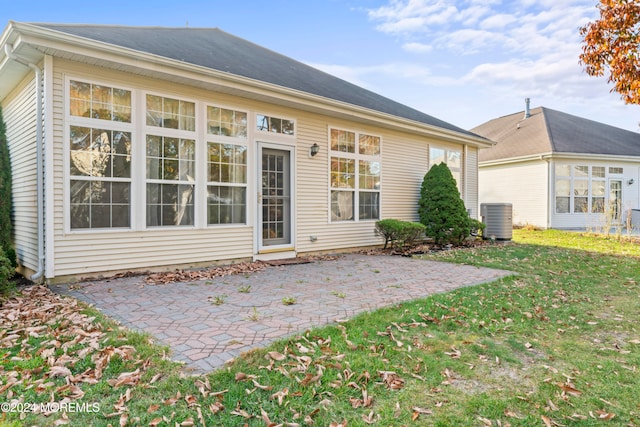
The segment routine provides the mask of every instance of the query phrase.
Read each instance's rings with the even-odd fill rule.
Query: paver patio
[[[196,372],[206,372],[218,368],[241,353],[315,326],[319,326],[348,318],[359,313],[458,288],[492,281],[513,273],[507,271],[446,263],[419,260],[405,257],[349,254],[334,260],[323,260],[310,263],[273,267],[246,275],[242,274],[186,283],[146,284],[143,276],[87,282],[72,285],[57,285],[50,287],[56,292],[72,296],[93,305],[106,315],[127,327],[148,332],[172,349],[172,359],[184,362]],[[282,298],[295,298],[295,305],[285,305]],[[218,306],[213,303],[215,296],[224,297],[224,302]],[[248,293],[239,291],[250,287]]]

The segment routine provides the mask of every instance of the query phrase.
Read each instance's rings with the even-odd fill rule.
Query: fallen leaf
[[[278,361],[282,361],[286,359],[286,356],[276,351],[272,351],[268,353],[268,357],[273,360]]]

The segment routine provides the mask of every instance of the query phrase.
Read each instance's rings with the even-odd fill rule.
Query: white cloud
[[[480,28],[486,30],[500,30],[517,21],[516,16],[509,14],[495,14],[483,20],[479,25]]]
[[[432,51],[433,50],[433,46],[428,44],[418,43],[415,42],[411,43],[406,43],[402,45],[402,48],[406,51],[416,53],[427,53]]]

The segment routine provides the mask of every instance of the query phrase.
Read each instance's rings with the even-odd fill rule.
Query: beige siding
[[[89,66],[57,60],[54,64],[54,108],[55,226],[55,276],[79,275],[105,271],[136,269],[162,269],[171,266],[199,264],[254,256],[257,248],[254,230],[258,229],[255,208],[258,183],[257,172],[257,141],[290,144],[295,144],[294,186],[295,224],[295,250],[300,253],[316,251],[326,251],[380,244],[382,240],[374,233],[375,221],[331,222],[329,208],[329,159],[328,132],[329,126],[377,135],[382,138],[381,214],[383,218],[397,218],[417,221],[417,206],[421,181],[428,167],[428,145],[450,146],[462,151],[462,147],[419,138],[415,136],[380,128],[238,97],[102,69],[98,72]],[[66,188],[68,184],[65,172],[64,127],[64,87],[66,75],[80,79],[84,78],[136,90],[146,90],[246,111],[250,114],[259,113],[294,119],[296,124],[296,139],[289,142],[255,134],[249,131],[249,181],[247,190],[248,222],[247,226],[158,229],[119,231],[70,232],[67,227]],[[315,143],[320,146],[320,152],[314,157],[309,157],[309,147]],[[138,129],[133,141],[143,141],[143,131]],[[138,114],[143,114],[142,105],[138,105]]]
[[[33,271],[37,270],[38,261],[37,238],[37,217],[36,154],[36,112],[35,79],[32,72],[29,77],[3,102],[3,115],[6,126],[12,169],[14,240],[19,264]]]
[[[465,178],[464,193],[464,199],[466,208],[471,211],[470,216],[473,218],[478,218],[478,208],[479,204],[478,197],[478,150],[474,147],[467,147],[467,154],[464,160],[466,170],[464,174]]]
[[[479,203],[511,203],[513,210],[513,225],[531,225],[543,228],[547,228],[547,202],[548,198],[547,181],[547,173],[548,167],[546,161],[533,161],[514,164],[481,167],[479,173]]]

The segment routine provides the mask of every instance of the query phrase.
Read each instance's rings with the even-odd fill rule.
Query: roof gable
[[[398,117],[445,129],[473,137],[478,137],[471,132],[355,85],[285,56],[215,28],[127,27],[123,26],[61,24],[36,23],[32,25],[92,40],[163,57],[272,84],[392,115]]]
[[[544,107],[539,107],[531,110],[531,117],[524,119],[524,111],[489,121],[470,130],[497,143],[493,148],[481,150],[479,157],[480,162],[554,153],[568,153],[598,155],[640,156],[640,134]]]

